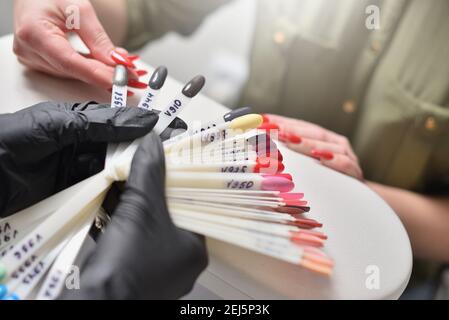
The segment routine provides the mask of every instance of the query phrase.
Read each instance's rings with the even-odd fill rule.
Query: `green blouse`
[[[367,179],[402,188],[423,192],[449,193],[449,0],[386,0],[382,1],[354,0],[339,0],[327,1],[316,20],[300,18],[306,8],[298,0],[258,0],[256,23],[250,65],[250,76],[241,98],[242,104],[252,106],[256,111],[277,113],[313,122],[349,137],[359,157]],[[186,35],[193,32],[207,14],[227,0],[129,0],[128,4],[129,22],[127,47],[137,48],[169,31],[176,31]],[[373,2],[381,7],[380,30],[369,30],[365,25],[366,7]]]

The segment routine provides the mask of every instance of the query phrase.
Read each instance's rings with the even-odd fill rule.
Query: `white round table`
[[[334,273],[328,278],[317,275],[296,266],[230,245],[208,239],[210,258],[209,267],[200,277],[194,291],[187,298],[262,299],[395,299],[399,297],[408,283],[412,266],[412,255],[409,240],[405,230],[397,216],[383,200],[366,186],[356,180],[321,166],[313,159],[300,155],[280,146],[287,171],[293,175],[297,192],[304,192],[312,208],[308,216],[323,222],[323,230],[329,237],[324,249],[336,262]],[[63,101],[78,101],[95,100],[99,102],[110,102],[110,93],[76,81],[56,79],[49,76],[27,70],[19,64],[12,51],[12,36],[0,38],[0,80],[2,101],[0,105],[0,113],[13,112],[44,100]],[[197,120],[217,118],[228,109],[203,96],[198,96],[181,116],[188,123]],[[181,89],[181,84],[170,78],[164,87],[158,105],[164,105]],[[136,105],[139,98],[138,94],[128,102]],[[369,284],[378,275],[379,286]],[[148,65],[140,64],[145,68],[152,70]]]

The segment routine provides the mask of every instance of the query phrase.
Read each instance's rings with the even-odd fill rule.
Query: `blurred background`
[[[209,96],[227,106],[234,108],[239,96],[240,90],[248,76],[248,57],[250,50],[254,21],[255,0],[238,0],[226,5],[210,15],[193,36],[184,38],[174,33],[169,34],[145,47],[140,53],[144,61],[155,66],[163,64],[168,67],[171,76],[182,82],[188,81],[193,76],[200,73],[205,75],[208,80],[204,93]],[[0,4],[0,36],[6,35],[13,32],[13,0],[2,0]],[[216,35],[220,35],[219,40]]]

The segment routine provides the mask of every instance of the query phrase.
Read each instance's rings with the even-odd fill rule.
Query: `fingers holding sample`
[[[363,173],[357,160],[355,160],[348,155],[345,147],[339,144],[310,139],[305,139],[303,138],[301,143],[297,144],[288,142],[287,147],[299,153],[313,157],[319,160],[324,165],[328,167],[351,176],[359,180],[363,180]]]
[[[300,120],[269,114],[265,114],[262,129],[271,130],[278,130],[278,136],[279,140],[286,143],[288,148],[302,154],[317,158],[323,165],[363,181],[363,173],[360,167],[357,157],[353,151],[349,140],[343,136],[312,123]]]
[[[326,150],[333,153],[340,154],[345,154],[345,149],[343,146],[333,143],[317,140],[305,138],[302,138],[300,143],[287,142],[287,147],[299,153],[306,155],[313,156],[312,151],[315,150]]]
[[[297,144],[302,140],[306,140],[305,146],[301,146],[301,148],[307,147],[307,140],[320,141],[332,145],[331,151],[335,149],[335,145],[340,146],[336,152],[346,154],[354,161],[358,162],[358,159],[353,150],[349,140],[345,137],[336,133],[314,124],[305,121],[292,119],[290,120],[283,117],[268,115],[269,119],[280,119],[281,123],[277,123],[279,128],[279,140],[285,142]]]
[[[340,172],[353,177],[361,181],[364,181],[363,173],[358,163],[350,158],[349,156],[340,154],[334,154],[331,152],[323,150],[313,150],[312,155],[320,160],[323,165]]]
[[[105,31],[99,20],[91,3],[86,0],[66,0],[48,2],[24,0],[15,0],[14,5],[14,52],[21,63],[30,68],[63,78],[72,78],[107,89],[111,87],[111,81],[114,66],[118,63],[128,66],[129,79],[137,80],[139,76],[136,71],[133,61],[139,57],[130,55],[124,48],[116,48]],[[67,24],[66,8],[70,5],[75,5],[79,10],[83,22],[78,29],[68,30]],[[89,55],[82,55],[73,49],[66,34],[70,31],[74,31],[79,35],[90,51]],[[143,86],[140,82],[136,86]]]

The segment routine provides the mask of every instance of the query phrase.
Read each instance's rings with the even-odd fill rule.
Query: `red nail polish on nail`
[[[128,89],[127,93],[127,97],[130,97],[134,96],[134,92],[133,91],[129,91]]]
[[[137,70],[136,72],[139,77],[142,76],[144,76],[148,74],[149,73],[145,70]]]
[[[258,127],[258,129],[265,130],[279,130],[279,126],[273,123],[269,123],[265,122],[263,124]]]
[[[114,50],[111,54],[111,58],[118,64],[121,64],[126,66],[127,67],[131,68],[135,68],[135,66],[132,62],[132,61],[115,51]]]
[[[128,55],[127,58],[132,61],[134,61],[140,59],[140,56],[138,55]]]
[[[147,88],[148,85],[147,84],[136,80],[130,79],[128,82],[128,86],[139,89],[143,89]]]
[[[312,156],[316,158],[327,160],[331,160],[334,158],[334,154],[332,152],[320,150],[312,150],[311,153]]]
[[[293,134],[290,134],[288,137],[288,141],[291,143],[296,144],[300,144],[302,141],[301,137],[297,135]]]
[[[301,137],[297,135],[293,134],[289,134],[280,132],[278,137],[280,141],[285,142],[296,144],[300,144],[302,141]]]

